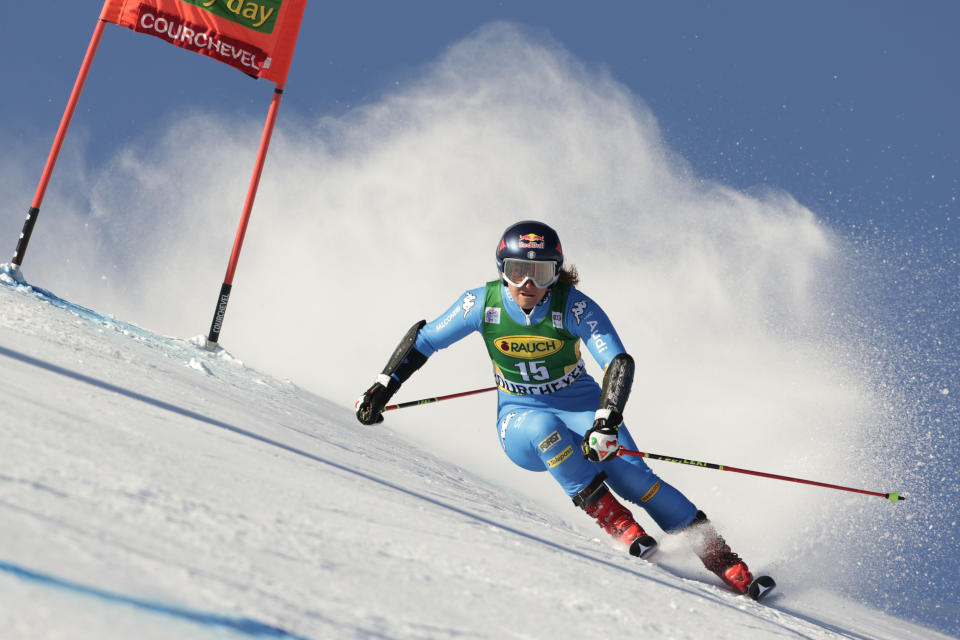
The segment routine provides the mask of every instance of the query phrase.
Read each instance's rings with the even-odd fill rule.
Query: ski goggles
[[[522,287],[529,279],[539,288],[545,288],[554,283],[558,276],[555,262],[507,258],[503,262],[503,267],[501,274],[508,283],[517,287]]]

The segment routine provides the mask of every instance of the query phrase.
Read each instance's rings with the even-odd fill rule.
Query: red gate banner
[[[218,60],[254,77],[263,78],[284,86],[298,35],[306,0],[105,0],[100,19],[157,37],[174,45]]]

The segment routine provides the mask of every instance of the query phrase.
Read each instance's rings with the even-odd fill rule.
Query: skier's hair
[[[567,284],[574,286],[580,282],[580,277],[577,269],[575,265],[571,264],[563,267],[558,277],[558,283]]]

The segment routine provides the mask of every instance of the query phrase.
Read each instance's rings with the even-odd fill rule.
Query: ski
[[[777,585],[773,578],[767,575],[760,575],[752,580],[745,591],[740,591],[728,583],[728,587],[735,593],[749,596],[753,601],[761,602]],[[654,538],[648,535],[643,535],[633,541],[628,550],[630,555],[656,565],[651,559],[658,549],[658,544]]]
[[[645,534],[633,540],[629,547],[629,554],[633,556],[645,559],[656,552],[658,543],[652,536]]]
[[[748,587],[747,594],[751,598],[756,601],[760,601],[776,587],[775,581],[770,576],[762,575],[755,578]]]

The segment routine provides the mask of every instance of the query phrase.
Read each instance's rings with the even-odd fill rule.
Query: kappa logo
[[[547,356],[558,352],[562,346],[562,340],[537,336],[507,336],[509,337],[497,338],[494,342],[497,350],[506,355],[517,358],[530,359]]]
[[[466,318],[471,309],[475,306],[475,302],[478,297],[473,294],[469,292],[465,295],[461,307],[464,312],[463,317]]]
[[[589,304],[585,300],[581,300],[572,305],[571,311],[578,325],[579,325],[581,321],[581,317]]]

